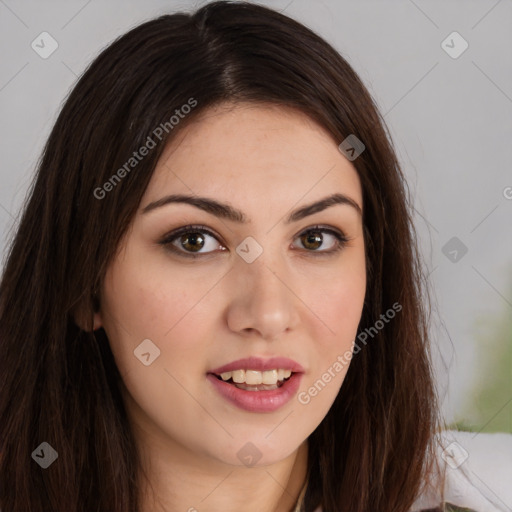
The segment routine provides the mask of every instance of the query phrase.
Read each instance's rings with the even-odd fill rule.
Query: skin
[[[337,204],[286,226],[284,219],[289,212],[337,192],[351,197],[362,209],[362,186],[354,166],[342,155],[332,137],[304,114],[284,107],[245,104],[223,105],[206,111],[169,143],[160,159],[133,222],[107,272],[100,294],[101,309],[94,317],[94,328],[104,327],[122,378],[122,391],[142,460],[143,511],[292,511],[306,477],[308,449],[307,439],[327,414],[342,384],[348,364],[307,404],[300,403],[296,397],[273,413],[253,413],[238,408],[221,397],[206,377],[208,371],[239,358],[285,356],[299,362],[305,369],[299,392],[306,392],[346,350],[352,350],[363,308],[366,283],[365,252],[362,217],[353,206]],[[173,203],[142,213],[147,205],[171,193],[206,196],[241,210],[250,221],[244,224],[217,217],[189,204]],[[202,253],[196,260],[175,254],[158,242],[170,232],[188,224],[202,224],[217,236],[204,235],[198,242],[176,238],[172,245],[182,253]],[[336,246],[336,238],[321,230],[322,242],[312,246],[301,235],[316,224],[340,230],[350,239],[340,251],[327,256],[326,251]],[[249,235],[263,248],[263,254],[249,264],[234,250]],[[151,339],[161,354],[147,367],[133,353],[144,339]],[[243,465],[236,453],[250,441],[262,455],[253,467]]]

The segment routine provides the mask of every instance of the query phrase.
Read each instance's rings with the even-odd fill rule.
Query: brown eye
[[[202,234],[198,232],[190,233],[189,234],[181,235],[180,239],[180,243],[182,247],[188,251],[196,252],[202,249],[205,243],[205,240]]]
[[[186,257],[196,258],[209,255],[216,252],[223,252],[227,250],[219,241],[217,237],[208,228],[201,226],[185,226],[166,235],[159,243],[171,252]],[[334,229],[316,226],[305,231],[297,237],[304,251],[316,256],[329,255],[337,252],[344,248],[349,240],[342,232]]]
[[[311,231],[301,236],[301,241],[305,248],[315,250],[319,248],[323,242],[323,238],[319,231]]]
[[[302,246],[306,251],[316,255],[326,255],[334,253],[344,248],[349,240],[343,233],[336,230],[319,226],[316,226],[305,231],[298,237]]]
[[[218,250],[226,250],[219,242],[217,238],[211,231],[204,227],[200,226],[185,226],[165,236],[159,243],[168,250],[181,256],[194,258],[197,257],[205,256]]]

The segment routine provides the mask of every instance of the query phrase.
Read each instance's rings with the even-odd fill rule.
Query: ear
[[[103,324],[99,301],[97,295],[95,295],[89,299],[85,298],[81,299],[71,310],[71,314],[77,326],[82,330],[88,332],[94,331],[102,327]]]
[[[103,327],[102,317],[100,312],[98,311],[99,312],[94,312],[93,317],[93,331],[95,331],[102,327]]]

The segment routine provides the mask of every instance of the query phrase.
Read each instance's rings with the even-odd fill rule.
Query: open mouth
[[[212,384],[213,388],[223,398],[240,409],[254,413],[270,413],[276,411],[291,401],[298,391],[304,371],[283,370],[278,370],[278,375],[262,375],[261,379],[253,373],[245,376],[236,369],[232,375],[227,371],[223,373],[218,370],[207,373],[207,380]],[[243,380],[243,382],[234,382],[233,377],[237,380]],[[246,384],[247,380],[256,384]],[[266,384],[261,381],[265,380]]]
[[[281,380],[278,380],[276,384],[261,384],[251,385],[244,383],[237,383],[233,381],[232,376],[227,380],[223,380],[220,375],[212,374],[219,380],[224,383],[232,385],[240,389],[248,391],[261,391],[274,390],[279,388],[295,374],[293,372],[290,376]]]

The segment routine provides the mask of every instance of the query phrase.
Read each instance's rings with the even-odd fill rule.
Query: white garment
[[[445,502],[462,507],[470,508],[476,512],[512,512],[512,434],[504,433],[480,433],[449,430],[443,432],[438,438],[437,449],[438,457],[441,467],[446,468],[445,483]],[[438,490],[431,490],[417,500],[411,510],[413,512],[428,508],[432,508],[440,504],[440,494]]]
[[[442,469],[446,468],[445,479],[445,502],[460,507],[468,508],[476,512],[512,512],[512,434],[504,433],[492,434],[447,430],[437,437],[437,453],[439,464]],[[425,493],[414,502],[411,512],[418,512],[424,509],[434,508],[441,505],[441,495],[438,486],[439,480],[434,488]],[[322,512],[321,506],[313,512]]]

